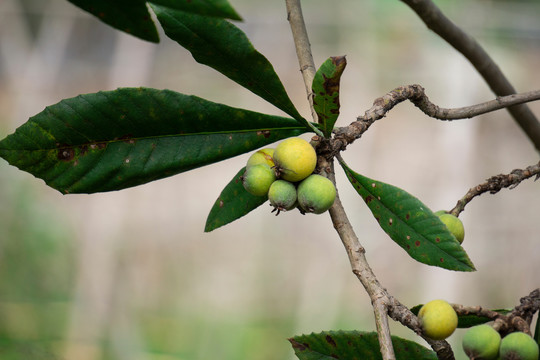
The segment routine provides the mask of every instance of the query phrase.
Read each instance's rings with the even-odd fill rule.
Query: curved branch
[[[416,84],[411,85],[400,86],[374,101],[373,106],[362,116],[357,117],[357,121],[344,128],[339,128],[335,130],[336,138],[340,143],[333,147],[337,151],[343,150],[349,144],[360,137],[374,122],[386,116],[386,114],[398,104],[406,100],[410,101],[423,112],[429,116],[441,120],[454,120],[470,118],[514,105],[537,100],[540,100],[540,90],[536,90],[528,92],[500,97],[490,101],[470,106],[450,109],[446,108],[442,108],[432,103],[427,96],[423,87]]]
[[[450,213],[457,216],[462,212],[467,204],[475,197],[487,192],[494,194],[498,192],[503,188],[508,188],[513,189],[524,180],[536,176],[535,180],[540,179],[540,162],[530,166],[522,170],[518,169],[513,170],[510,174],[503,175],[503,174],[492,176],[484,183],[478,185],[470,189],[457,203]]]
[[[515,89],[497,65],[477,41],[449,20],[431,0],[400,0],[411,8],[421,19],[425,23],[427,27],[433,31],[467,58],[484,79],[494,93],[498,96],[504,96],[516,93]],[[529,138],[539,152],[540,150],[540,123],[527,105],[517,105],[507,108],[511,115]]]

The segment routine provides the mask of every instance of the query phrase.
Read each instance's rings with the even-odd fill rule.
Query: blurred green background
[[[275,218],[266,204],[235,223],[208,234],[203,233],[206,216],[222,188],[246,161],[249,154],[122,192],[64,196],[0,159],[0,360],[53,360],[122,360],[295,359],[287,338],[294,335],[333,329],[374,330],[369,298],[351,272],[346,255],[327,215],[313,216],[287,212]],[[114,30],[63,0],[0,0],[0,135],[1,139],[46,106],[75,95],[126,86],[166,88],[234,106],[280,115],[279,111],[209,68],[196,64],[188,52],[161,34],[161,44],[149,44]],[[456,273],[415,263],[381,231],[367,209],[337,169],[339,192],[372,266],[384,286],[409,307],[438,297],[462,304],[500,308],[514,306],[520,297],[539,286],[540,187],[531,180],[494,196],[486,194],[469,204],[462,216],[467,231],[464,246],[478,269],[476,273]],[[434,102],[443,107],[459,107],[493,99],[489,89],[462,56],[428,31],[410,10],[398,0],[332,1],[312,0],[302,4],[317,66],[330,56],[347,54],[348,66],[342,79],[340,126],[347,125],[371,106],[373,100],[399,85],[420,83]],[[355,171],[406,189],[433,209],[450,209],[469,188],[494,175],[536,163],[539,156],[504,110],[469,120],[442,122],[430,119],[409,104],[401,104],[350,147],[343,157]],[[484,45],[520,92],[540,88],[540,34],[538,1],[458,1],[437,1],[446,13]],[[237,25],[247,33],[257,49],[270,59],[302,114],[310,116],[283,2],[230,0],[245,21]],[[393,334],[420,341],[412,332],[392,322]],[[465,359],[460,347],[461,330],[451,337],[458,359]],[[532,103],[531,108],[540,115],[539,103]]]

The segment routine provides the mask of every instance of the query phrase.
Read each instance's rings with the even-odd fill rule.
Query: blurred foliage
[[[4,205],[0,209],[0,359],[47,359],[56,343],[65,336],[74,285],[74,251],[69,229],[61,223],[61,219],[55,216],[51,209],[39,201],[39,197],[30,185],[23,182],[8,181],[0,178],[0,182],[11,185],[0,187],[0,202]]]

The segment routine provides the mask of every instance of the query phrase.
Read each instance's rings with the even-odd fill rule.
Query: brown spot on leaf
[[[337,347],[337,345],[334,340],[330,335],[326,335],[326,337],[325,338],[328,343],[333,347]]]
[[[372,201],[373,199],[374,198],[370,195],[369,195],[365,198],[365,202],[368,203]]]
[[[135,139],[133,139],[133,135],[127,134],[129,135],[125,135],[118,138],[118,140],[122,141],[129,144],[133,144],[135,143]]]
[[[441,241],[439,237],[438,237],[434,240],[438,243]]]
[[[257,130],[257,135],[261,135],[265,137],[266,138],[270,137],[271,133],[270,130],[259,130],[258,132]]]
[[[443,263],[444,261],[444,259],[442,258],[440,258],[440,262]]]
[[[406,215],[406,220],[409,220],[410,219],[410,215],[408,212]]]
[[[418,241],[415,241],[415,246],[418,246],[416,247],[420,246],[420,241],[416,240]]]
[[[73,148],[62,148],[58,150],[57,156],[58,160],[65,161],[69,161],[73,160],[74,156],[75,156],[75,152]]]
[[[94,150],[98,149],[102,149],[106,148],[107,144],[103,142],[99,143],[94,143],[89,145],[90,149]]]
[[[389,225],[391,226],[393,224],[393,220],[391,217],[389,220]]]

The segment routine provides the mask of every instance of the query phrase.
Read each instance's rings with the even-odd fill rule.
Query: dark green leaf
[[[165,31],[166,35],[190,51],[195,60],[200,63],[210,66],[244,87],[266,100],[294,118],[307,127],[311,126],[302,118],[292,103],[273,67],[267,59],[254,48],[244,33],[238,28],[224,19],[205,17],[155,5],[151,5],[157,15],[158,19]]]
[[[476,314],[460,315],[458,313],[458,323],[457,327],[460,328],[470,328],[470,327],[482,324],[489,322],[494,320],[487,317],[475,315]],[[410,309],[416,316],[418,313],[423,304],[419,304]],[[498,309],[492,310],[501,314],[507,314],[512,310],[504,309]]]
[[[296,356],[301,360],[377,360],[382,359],[377,333],[373,332],[347,331],[329,331],[315,334],[296,336],[288,340],[292,343]],[[394,336],[392,336],[392,341],[397,360],[436,360],[437,356],[434,352],[414,342]]]
[[[430,265],[458,271],[475,271],[474,266],[456,238],[451,234],[447,228],[431,210],[418,199],[400,188],[365,177],[352,171],[345,163],[340,162],[350,182],[366,203],[383,230],[415,260]]]
[[[189,96],[171,91],[142,88],[124,88],[113,91],[100,92],[63,100],[31,118],[13,134],[0,141],[0,156],[6,159],[9,163],[42,179],[50,186],[64,193],[90,193],[117,190],[149,182],[229,158],[258,148],[281,139],[301,134],[307,130],[292,119],[262,114],[215,103],[193,96]]]
[[[141,39],[153,42],[159,42],[159,38],[158,33],[149,13],[145,0],[94,0],[90,1],[86,0],[67,0],[71,3],[97,17],[98,19],[112,27],[135,36]]]
[[[243,20],[240,16],[229,3],[228,0],[146,0],[150,3],[188,12],[196,14],[230,19],[235,20]]]
[[[269,199],[265,196],[255,196],[247,192],[243,187],[241,177],[245,171],[245,167],[238,172],[222,191],[211,210],[206,221],[205,232],[209,232],[217,228],[232,222],[247,214],[261,205]]]
[[[147,41],[155,42],[159,42],[159,38],[156,27],[151,18],[145,0],[67,0],[71,3],[95,16],[100,20],[112,27],[130,34]],[[195,0],[191,1],[177,0],[152,0],[153,3],[202,15],[220,17],[241,20],[240,17],[230,5],[227,0]]]
[[[318,70],[313,80],[312,89],[314,96],[314,108],[319,118],[319,122],[322,126],[323,133],[326,137],[330,137],[335,123],[339,115],[339,111],[340,107],[339,98],[340,78],[346,66],[346,60],[345,56],[339,56],[337,57],[331,57],[324,62]]]

